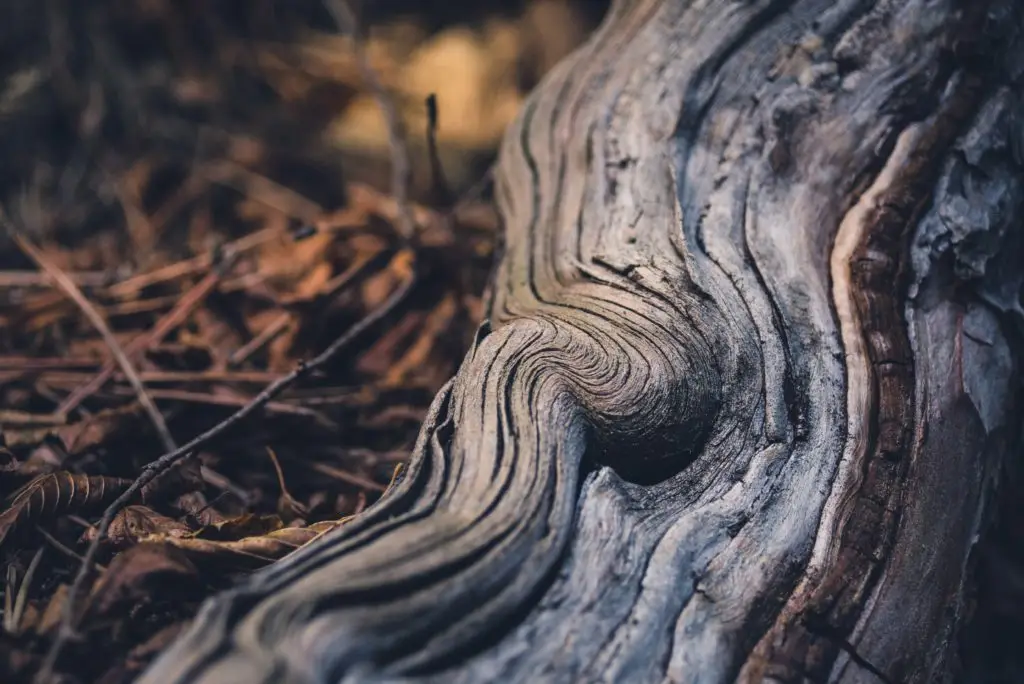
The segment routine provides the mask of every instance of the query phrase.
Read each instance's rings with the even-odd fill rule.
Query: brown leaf
[[[192,531],[187,525],[167,516],[161,514],[148,507],[140,505],[131,505],[120,511],[111,522],[105,541],[108,546],[118,549],[127,548],[139,542],[142,538],[153,535],[163,535],[169,537],[187,536]],[[96,528],[91,528],[83,534],[84,540],[91,542],[96,534]]]
[[[184,553],[168,544],[140,543],[115,557],[92,594],[88,611],[90,616],[99,617],[114,614],[115,609],[126,604],[160,600],[163,596],[180,594],[190,597],[194,596],[201,586],[196,568]]]
[[[87,476],[62,471],[37,477],[9,497],[6,510],[0,514],[0,546],[34,524],[51,520],[63,514],[72,513],[88,515],[101,511],[129,487],[133,481],[126,479],[102,476]]]
[[[142,407],[138,403],[134,403],[125,407],[101,411],[92,415],[86,419],[73,424],[57,428],[54,432],[61,440],[70,455],[77,455],[96,448],[130,427],[132,421],[144,415]]]
[[[173,503],[173,507],[201,526],[210,525],[224,521],[225,517],[208,502],[201,492],[195,491],[181,495]]]
[[[241,516],[208,525],[197,531],[191,536],[194,538],[215,541],[233,541],[248,537],[263,535],[281,529],[284,525],[278,515],[264,515],[246,514]]]
[[[181,550],[197,564],[206,567],[215,567],[222,571],[249,571],[265,566],[295,550],[342,523],[347,519],[341,520],[316,523],[307,527],[291,527],[278,529],[263,535],[246,537],[233,541],[218,541],[194,537],[171,538],[167,537],[148,537],[145,542],[161,542]]]

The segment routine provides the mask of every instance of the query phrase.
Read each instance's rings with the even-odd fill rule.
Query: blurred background
[[[315,0],[223,0],[216,2],[156,0],[108,0],[84,3],[71,0],[9,0],[0,30],[0,155],[0,192],[28,229],[50,236],[89,232],[91,224],[114,222],[120,212],[111,181],[128,172],[147,204],[171,190],[177,178],[198,161],[226,155],[327,205],[342,203],[336,178],[386,185],[388,157],[385,123],[354,59],[349,37],[341,36],[322,3]],[[498,138],[525,96],[547,70],[583,40],[601,18],[607,2],[595,0],[428,0],[355,1],[372,68],[399,100],[417,165],[414,188],[422,198],[431,181],[425,165],[426,96],[436,94],[439,109],[438,146],[446,177],[455,193],[476,181],[494,155]],[[168,225],[155,240],[174,241],[175,230]]]

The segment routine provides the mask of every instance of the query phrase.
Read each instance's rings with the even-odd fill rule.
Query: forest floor
[[[17,3],[9,27],[0,31],[0,152],[5,160],[0,173],[0,435],[0,553],[4,554],[0,681],[30,681],[46,665],[63,682],[127,683],[182,629],[204,598],[371,507],[400,473],[432,396],[455,371],[479,322],[498,229],[488,177],[502,132],[542,73],[586,36],[598,14],[572,1],[538,0],[503,9],[493,2],[466,18],[450,11],[444,16],[374,12],[357,41],[340,31],[318,2],[174,3],[167,1]],[[197,446],[153,471],[147,465],[212,430]],[[395,154],[407,154],[412,177],[392,182]],[[406,129],[402,151],[388,122],[388,112]],[[381,101],[378,84],[393,96]]]

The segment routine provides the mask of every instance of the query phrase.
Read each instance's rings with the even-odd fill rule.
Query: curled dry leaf
[[[6,509],[0,515],[0,547],[34,524],[47,521],[64,514],[71,513],[88,515],[101,511],[130,486],[132,481],[127,479],[101,476],[87,476],[62,471],[37,477],[22,487],[9,498]]]
[[[337,520],[320,522],[305,526],[281,527],[282,523],[278,516],[266,516],[248,515],[208,526],[190,535],[175,534],[162,532],[143,537],[139,541],[150,544],[164,544],[178,548],[200,567],[215,567],[221,571],[251,571],[272,563],[313,540],[350,520],[354,514]],[[385,492],[385,496],[400,479],[404,467],[400,464],[395,469]],[[231,540],[226,538],[241,532],[258,530],[261,526],[270,529],[266,533],[253,535]]]
[[[147,506],[139,505],[131,505],[121,510],[112,521],[105,539],[105,545],[115,549],[123,549],[134,545],[144,538],[154,535],[170,537],[180,537],[189,535],[192,531],[187,524],[161,514]],[[83,541],[91,542],[96,534],[96,528],[89,528],[83,535]]]
[[[142,539],[148,543],[161,543],[175,547],[181,551],[198,566],[215,567],[222,571],[251,571],[270,564],[344,522],[344,520],[319,522],[305,527],[280,528],[265,534],[246,537],[232,541],[220,541],[196,537],[171,537],[163,535],[155,535]]]

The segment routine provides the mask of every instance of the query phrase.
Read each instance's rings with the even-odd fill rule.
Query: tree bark
[[[594,37],[545,79],[505,138],[495,187],[506,241],[492,284],[488,320],[456,377],[437,396],[403,482],[366,514],[207,603],[190,630],[156,661],[141,682],[600,681],[647,682],[941,682],[955,678],[972,557],[1003,462],[1020,447],[1019,388],[1024,201],[1024,15],[1013,0],[636,0],[617,2]]]

